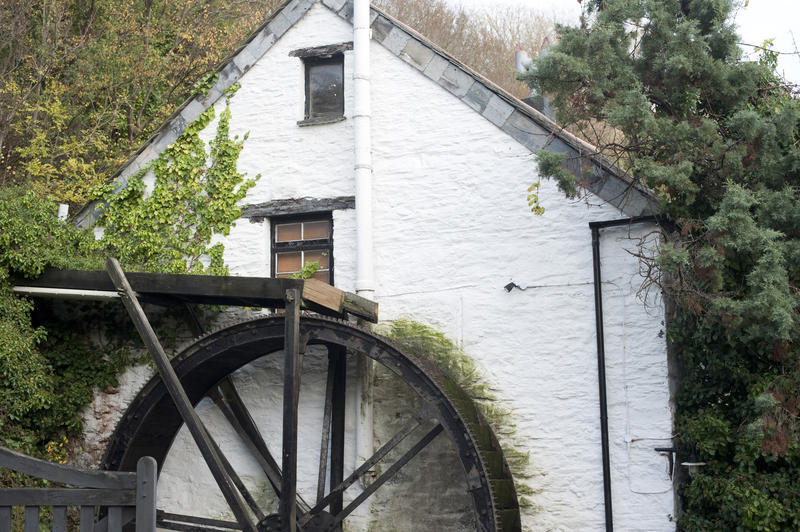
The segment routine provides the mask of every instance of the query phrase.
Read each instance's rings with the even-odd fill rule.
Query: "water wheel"
[[[299,313],[307,295],[302,280],[285,285],[283,314],[243,322],[200,337],[169,361],[138,300],[144,285],[135,291],[117,262],[111,258],[106,265],[110,277],[155,363],[159,373],[144,386],[125,412],[107,447],[104,467],[110,470],[131,470],[141,456],[153,456],[159,464],[159,504],[170,504],[158,514],[160,529],[206,532],[224,530],[303,532],[343,531],[343,527],[376,530],[448,530],[515,531],[520,529],[519,508],[513,482],[498,442],[470,398],[430,363],[405,354],[388,340],[341,320]],[[347,461],[345,451],[358,437],[351,433],[358,423],[345,411],[364,404],[347,377],[348,369],[363,365],[373,360],[389,389],[378,403],[400,401],[403,407],[391,408],[388,422],[377,423],[385,432],[368,456]],[[150,286],[183,297],[199,288],[190,275],[150,279]],[[215,298],[231,286],[227,279],[210,291]],[[278,280],[262,279],[257,286],[269,290],[278,287]],[[220,494],[230,512],[214,510],[213,502]],[[371,505],[383,490],[392,496]],[[211,484],[195,479],[210,472]],[[263,479],[264,490],[252,483],[257,476]],[[257,404],[266,397],[275,399],[269,404]],[[170,498],[169,492],[185,495]]]

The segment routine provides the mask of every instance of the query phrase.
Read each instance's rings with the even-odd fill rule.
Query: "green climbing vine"
[[[519,497],[520,506],[529,508],[534,505],[526,496],[533,495],[533,489],[524,482],[532,475],[529,470],[530,456],[528,452],[522,451],[514,447],[516,429],[511,411],[502,406],[474,360],[467,355],[463,350],[444,334],[427,325],[407,319],[400,319],[381,325],[377,331],[396,342],[408,353],[420,359],[431,362],[466,393],[492,427],[496,435],[503,440],[503,453],[516,480],[515,486]]]
[[[216,275],[228,274],[223,262],[223,244],[212,242],[214,235],[228,235],[231,226],[242,213],[237,204],[260,177],[248,179],[237,170],[238,157],[246,138],[230,137],[230,110],[227,104],[239,86],[235,84],[227,93],[226,106],[220,116],[215,137],[206,152],[206,144],[199,135],[216,116],[213,106],[187,127],[184,133],[153,162],[133,175],[121,190],[113,192],[114,183],[102,186],[96,193],[97,199],[104,198],[107,203],[98,223],[106,228],[100,243],[108,255],[117,257],[124,266],[166,273],[206,273]],[[150,192],[145,181],[151,176],[154,183]]]
[[[199,134],[216,118],[213,107],[202,114],[161,156],[129,179],[126,185],[117,191],[112,183],[96,189],[94,196],[106,205],[99,222],[105,229],[101,239],[56,218],[57,205],[29,191],[11,187],[0,188],[0,380],[0,445],[56,461],[64,461],[69,440],[82,430],[81,410],[90,402],[95,390],[116,386],[118,376],[131,362],[131,337],[113,331],[125,330],[125,316],[97,303],[70,303],[69,312],[48,300],[33,302],[15,295],[12,289],[20,278],[35,278],[47,268],[82,269],[102,269],[104,257],[116,256],[128,270],[174,273],[226,274],[222,243],[212,243],[216,235],[227,235],[234,220],[242,213],[236,205],[258,178],[248,179],[237,171],[238,158],[245,139],[231,138],[229,100],[237,86],[228,91],[225,109],[220,114],[216,134],[207,146]],[[1,485],[15,485],[25,481],[20,476],[0,474]],[[152,178],[152,189],[147,188],[148,176]]]

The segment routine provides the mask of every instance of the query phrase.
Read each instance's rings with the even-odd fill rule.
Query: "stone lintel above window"
[[[306,215],[310,214],[331,212],[337,210],[351,209],[355,208],[355,196],[340,196],[332,198],[303,198],[281,199],[250,206],[243,209],[242,217],[247,218],[254,223],[261,222],[267,218],[281,216]]]
[[[289,55],[294,57],[298,57],[302,59],[314,57],[319,58],[327,58],[353,49],[353,42],[344,42],[342,43],[314,47],[304,48],[291,51]]]

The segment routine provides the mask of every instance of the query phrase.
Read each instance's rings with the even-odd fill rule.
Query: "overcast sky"
[[[769,38],[775,38],[774,49],[780,52],[794,52],[800,48],[800,0],[749,0],[749,5],[741,9],[735,17],[743,43],[759,45]],[[561,22],[576,24],[580,13],[580,3],[574,0],[449,0],[449,2],[471,8],[475,7],[488,8],[498,5],[518,5],[527,6],[540,10],[546,14],[555,14]],[[800,85],[800,56],[794,54],[780,55],[778,68],[789,81]],[[744,47],[745,52],[752,55],[752,47]]]

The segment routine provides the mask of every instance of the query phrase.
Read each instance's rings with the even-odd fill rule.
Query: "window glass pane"
[[[301,252],[293,252],[291,253],[281,253],[277,254],[277,264],[276,271],[278,274],[283,273],[292,273],[300,270],[302,266]]]
[[[317,262],[319,265],[321,270],[327,270],[329,267],[329,255],[327,251],[306,251],[304,259],[305,263],[313,262]]]
[[[301,223],[295,223],[293,224],[282,224],[276,226],[276,242],[296,241],[301,240]]]
[[[330,283],[330,279],[329,272],[327,271],[317,271],[313,276],[314,279],[317,279],[322,281],[326,283]]]
[[[316,222],[305,222],[304,225],[303,240],[322,239],[328,238],[329,234],[329,221],[318,221]]]
[[[339,61],[307,64],[308,74],[308,111],[309,117],[335,116],[342,116],[344,111],[343,98],[343,62]]]

